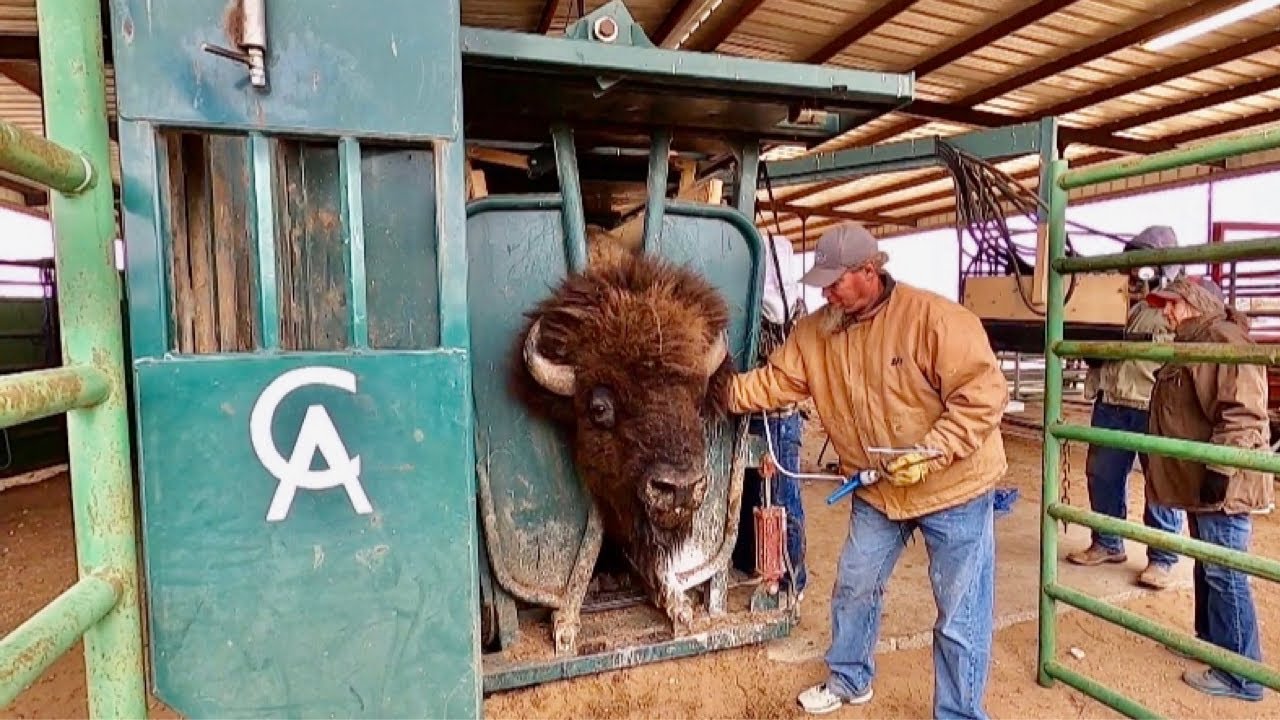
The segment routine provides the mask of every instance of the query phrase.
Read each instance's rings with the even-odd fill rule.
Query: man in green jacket
[[[1102,362],[1091,368],[1086,379],[1086,394],[1094,403],[1091,423],[1094,427],[1131,432],[1147,432],[1148,408],[1156,371],[1161,366],[1158,362],[1126,359]],[[1086,461],[1087,486],[1092,511],[1120,519],[1127,518],[1128,479],[1133,467],[1135,452],[1131,450],[1090,445]],[[1126,330],[1128,340],[1168,340],[1172,338],[1171,329],[1161,311],[1146,302],[1147,291],[1160,286],[1162,278],[1175,272],[1175,267],[1168,272],[1156,272],[1150,279],[1141,277],[1138,268],[1130,272],[1131,305]],[[1127,559],[1122,538],[1093,530],[1090,547],[1067,555],[1068,562],[1089,566],[1107,563],[1124,563]],[[1148,564],[1138,577],[1139,584],[1162,590],[1169,585],[1171,568],[1178,560],[1177,554],[1154,547],[1147,547]],[[1182,513],[1147,500],[1142,521],[1149,527],[1174,533],[1181,531]],[[1151,226],[1131,240],[1125,251],[1177,246],[1175,232],[1167,226]],[[1148,464],[1147,455],[1138,455],[1145,474]]]

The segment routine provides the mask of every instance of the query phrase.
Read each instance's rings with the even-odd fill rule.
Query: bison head
[[[607,526],[624,533],[645,529],[671,531],[689,527],[707,492],[709,467],[704,424],[709,415],[724,413],[723,394],[732,371],[724,341],[728,308],[715,290],[696,274],[656,258],[619,251],[598,253],[587,271],[570,276],[534,313],[522,347],[527,373],[542,389],[548,403],[561,403],[559,415],[572,426],[575,461],[581,476],[603,513]]]

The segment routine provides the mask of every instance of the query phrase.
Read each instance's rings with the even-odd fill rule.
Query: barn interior
[[[938,153],[935,138],[989,149],[997,176],[1022,186],[1017,201],[997,202],[1012,217],[1022,216],[1042,193],[1045,157],[1054,154],[1082,167],[1280,128],[1280,8],[1275,7],[1175,45],[1151,44],[1171,32],[1239,4],[1237,0],[1075,0],[968,2],[960,0],[628,0],[625,7],[649,43],[664,48],[914,77],[911,101],[830,104],[771,100],[767,91],[724,106],[698,99],[698,89],[623,84],[616,103],[575,132],[582,203],[590,238],[641,245],[651,177],[652,113],[689,130],[672,134],[664,196],[713,205],[736,203],[741,157],[733,142],[742,133],[766,136],[752,214],[759,231],[785,235],[799,254],[810,251],[822,231],[848,219],[863,223],[884,240],[965,223],[953,176]],[[797,716],[793,695],[821,673],[831,569],[847,528],[847,508],[825,506],[829,485],[805,483],[814,582],[799,625],[769,643],[501,693],[486,699],[485,713],[497,717]],[[1015,244],[1023,265],[956,268],[961,278],[999,278],[988,292],[959,298],[982,313],[993,343],[1006,359],[1015,401],[1003,424],[1018,501],[997,523],[999,572],[996,708],[1008,716],[1108,716],[1104,707],[1064,687],[1041,691],[1033,678],[1038,560],[1044,324],[1009,282],[1033,287],[1043,214],[1032,208],[1026,230],[992,237]],[[0,539],[0,573],[24,580],[0,596],[0,627],[7,633],[75,579],[64,418],[57,415],[5,430],[8,464],[0,470],[0,527],[16,531]],[[599,87],[593,75],[564,92],[562,74],[548,80],[498,57],[463,65],[469,197],[558,192],[562,183],[548,126]],[[911,545],[890,589],[880,651],[892,704],[872,708],[876,717],[918,717],[929,713],[929,640],[933,619],[923,548]],[[1178,690],[1153,692],[1152,674],[1173,673],[1175,658],[1102,622],[1076,617],[1063,623],[1081,667],[1118,681],[1163,713],[1186,716],[1253,717],[1280,714],[1274,697],[1261,706],[1226,707]],[[0,364],[4,373],[59,366],[57,279],[49,261],[10,261],[17,284],[39,296],[0,299]],[[0,0],[0,119],[45,135],[36,0]],[[1090,594],[1188,627],[1191,562],[1180,563],[1174,587],[1158,594],[1131,585],[1144,548],[1131,542],[1128,565],[1095,572],[1063,565],[1063,577]],[[1265,150],[1070,191],[1072,205],[1125,198],[1206,181],[1246,177],[1280,169],[1280,151]],[[600,0],[460,0],[463,26],[555,36],[605,4]],[[85,677],[77,646],[6,711],[18,717],[83,717]],[[1280,297],[1274,271],[1249,275],[1226,263],[1211,267],[1233,299],[1257,318],[1255,338],[1262,343],[1280,339],[1269,319]],[[637,606],[638,594],[612,554],[605,554],[589,601],[596,614]],[[0,207],[35,220],[48,220],[49,191],[0,171]],[[1120,337],[1123,307],[1114,301],[1083,307],[1066,334],[1079,340]],[[120,167],[111,32],[104,27],[112,179],[119,203]],[[219,349],[251,344],[256,337],[252,313],[232,304],[224,316],[247,318],[248,326],[209,329]],[[1245,223],[1211,214],[1210,243],[1276,230],[1280,223]],[[807,424],[802,470],[821,471],[832,460],[819,421]],[[1085,505],[1084,444],[1074,443],[1067,459],[1073,504]],[[1280,551],[1280,532],[1272,515],[1258,518],[1255,553],[1275,558]],[[1068,412],[1087,424],[1080,363],[1068,364]],[[218,141],[175,140],[179,154],[204,167]],[[1280,615],[1280,593],[1262,584],[1254,586],[1265,623]],[[1022,145],[1011,128],[1039,128],[1050,118],[1053,132]],[[1087,544],[1088,530],[1073,525],[1061,541],[1067,551]],[[212,191],[185,199],[211,216],[218,199]],[[1134,469],[1129,515],[1142,508],[1140,473]],[[1276,633],[1264,633],[1267,657],[1280,651]],[[749,589],[744,559],[733,582]],[[154,700],[155,717],[177,716]],[[1280,406],[1272,367],[1272,407]],[[660,110],[640,105],[664,97]]]

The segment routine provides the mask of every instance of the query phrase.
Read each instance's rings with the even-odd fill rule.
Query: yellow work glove
[[[929,453],[919,452],[912,452],[894,458],[885,464],[885,473],[887,481],[895,487],[905,487],[917,484],[924,480],[930,471],[932,458]]]

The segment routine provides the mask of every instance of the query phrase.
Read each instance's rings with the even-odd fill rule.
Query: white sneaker
[[[825,714],[836,710],[846,703],[853,705],[863,704],[871,700],[874,692],[870,687],[861,695],[851,698],[845,698],[836,694],[829,689],[826,683],[822,683],[809,688],[801,693],[797,699],[800,706],[809,714]]]

